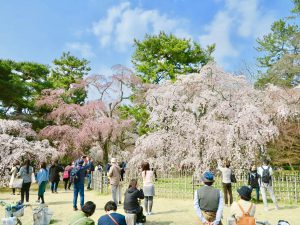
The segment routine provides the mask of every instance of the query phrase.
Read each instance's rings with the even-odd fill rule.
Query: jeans
[[[65,178],[63,179],[64,183],[64,188],[65,190],[70,189],[71,185],[71,183],[70,178]]]
[[[111,185],[112,198],[114,202],[118,205],[118,199],[117,198],[119,190],[119,185]]]
[[[80,203],[81,209],[84,205],[84,183],[78,182],[73,184],[74,188],[73,205],[73,207],[77,209],[77,204],[78,192],[80,196]]]
[[[59,181],[53,181],[55,182],[51,182],[51,189],[52,193],[55,192],[57,192],[57,188],[58,188]]]
[[[21,203],[24,203],[24,193],[26,196],[26,202],[29,202],[29,191],[31,184],[31,182],[27,183],[23,183],[22,185],[21,192]]]
[[[228,202],[228,194],[229,196],[229,204],[231,205],[233,201],[232,191],[232,187],[231,183],[223,183],[223,188],[225,203],[227,206]]]
[[[251,187],[251,190],[255,189],[256,191],[256,197],[257,201],[259,201],[260,191],[260,187],[256,187],[256,188]]]
[[[274,193],[273,188],[272,186],[268,184],[262,183],[260,187],[262,195],[263,203],[264,203],[264,207],[267,208],[268,206],[266,194],[266,191],[268,191],[272,200],[276,207],[278,207]]]
[[[92,175],[90,172],[87,177],[88,179],[87,189],[90,189],[91,187],[92,179]]]

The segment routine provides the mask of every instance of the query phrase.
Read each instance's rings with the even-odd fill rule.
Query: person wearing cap
[[[222,218],[223,208],[223,196],[220,190],[216,189],[212,185],[214,182],[214,175],[211,171],[208,171],[204,172],[201,178],[205,185],[199,189],[195,191],[194,196],[194,208],[198,217],[201,221],[203,225],[222,225],[221,216]]]
[[[117,204],[118,204],[118,201],[117,196],[119,191],[119,187],[121,178],[121,169],[117,163],[117,162],[116,158],[112,158],[111,161],[111,166],[107,175],[109,177],[110,181],[112,196],[113,201]]]
[[[76,163],[74,168],[72,169],[77,172],[76,173],[77,178],[78,179],[74,180],[73,187],[74,187],[73,192],[73,207],[74,211],[76,211],[78,210],[77,206],[77,202],[78,194],[80,195],[80,204],[81,208],[83,207],[84,203],[84,183],[86,172],[90,167],[90,163],[85,164],[85,163],[84,159],[79,159]]]
[[[233,203],[230,209],[230,216],[234,218],[236,222],[237,221],[238,221],[241,216],[243,215],[243,211],[246,212],[248,212],[250,217],[254,217],[255,212],[256,210],[256,206],[251,201],[250,203],[251,197],[252,189],[247,186],[241,186],[237,191],[240,197],[240,198],[237,202],[233,202]]]

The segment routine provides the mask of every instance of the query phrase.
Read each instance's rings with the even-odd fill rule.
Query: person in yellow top
[[[245,212],[249,212],[249,216],[253,218],[256,210],[256,207],[254,203],[251,202],[250,203],[252,190],[247,186],[243,186],[237,190],[238,194],[239,194],[240,198],[237,202],[233,202],[230,209],[230,217],[235,219],[228,219],[235,222],[231,223],[228,224],[236,224],[235,221],[238,221],[243,214],[243,211]]]

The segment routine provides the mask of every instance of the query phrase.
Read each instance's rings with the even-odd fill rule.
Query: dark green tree
[[[297,19],[297,16],[292,16],[285,19],[281,19],[274,22],[271,28],[271,32],[261,38],[257,39],[258,46],[256,47],[257,51],[261,53],[261,56],[257,58],[258,65],[261,69],[259,72],[259,77],[255,85],[260,88],[264,88],[268,83],[273,84],[278,86],[289,87],[293,87],[299,85],[300,81],[300,55],[299,57],[300,49],[300,31],[299,26],[295,23]],[[299,12],[300,5],[299,0],[293,0],[295,6],[292,11],[294,15]]]
[[[68,90],[70,89],[70,85],[81,82],[83,78],[87,75],[91,69],[89,65],[89,61],[85,59],[80,59],[75,56],[71,55],[70,52],[64,52],[60,58],[53,61],[54,67],[51,71],[51,75],[49,79],[55,89],[64,88],[62,89]],[[77,88],[73,90],[72,96],[64,99],[69,103],[83,104],[87,94],[86,90],[83,88]]]
[[[211,54],[214,51],[215,45],[208,46],[205,50],[196,42],[189,39],[181,39],[171,34],[167,34],[162,32],[158,35],[146,35],[144,40],[140,41],[138,40],[134,40],[135,51],[132,57],[134,68],[138,76],[142,78],[143,82],[156,84],[163,80],[176,80],[176,76],[179,74],[183,74],[195,72],[202,66],[208,63],[212,59]]]
[[[49,74],[49,70],[48,66],[41,64],[30,62],[15,62],[11,60],[0,60],[0,104],[1,112],[2,116],[18,116],[27,115],[31,114],[34,108],[34,103],[36,98],[41,92],[44,89],[51,87],[51,85],[47,79]]]

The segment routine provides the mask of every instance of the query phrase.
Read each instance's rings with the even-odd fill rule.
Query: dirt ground
[[[147,216],[147,224],[152,225],[156,224],[159,225],[172,225],[170,224],[182,225],[199,224],[193,208],[193,200],[184,200],[158,199],[154,199],[153,215]],[[45,194],[45,201],[49,208],[54,211],[53,220],[54,220],[51,224],[67,225],[69,219],[72,215],[74,213],[72,207],[72,191],[61,191],[57,194],[53,194],[48,191]],[[277,225],[277,221],[280,219],[284,219],[290,222],[291,225],[300,225],[300,210],[299,205],[297,206],[279,204],[281,209],[278,211],[274,210],[274,206],[270,204],[270,209],[267,213],[263,209],[263,204],[258,204],[257,209],[256,218],[260,220],[269,220],[273,225]],[[104,209],[105,203],[110,200],[110,196],[102,196],[93,191],[85,191],[85,201],[91,200],[95,202],[97,206],[96,212],[92,217],[96,222],[100,216],[105,214]],[[21,219],[23,225],[31,225],[33,220],[32,217],[32,209],[36,207],[37,192],[33,190],[30,194],[30,205],[25,208],[25,215]],[[21,199],[19,195],[12,195],[8,192],[0,191],[0,200],[11,202]],[[227,217],[229,212],[229,208],[225,206],[224,213],[224,222]],[[0,206],[0,218],[4,217],[4,207]],[[119,205],[118,212],[123,213],[123,205]]]

